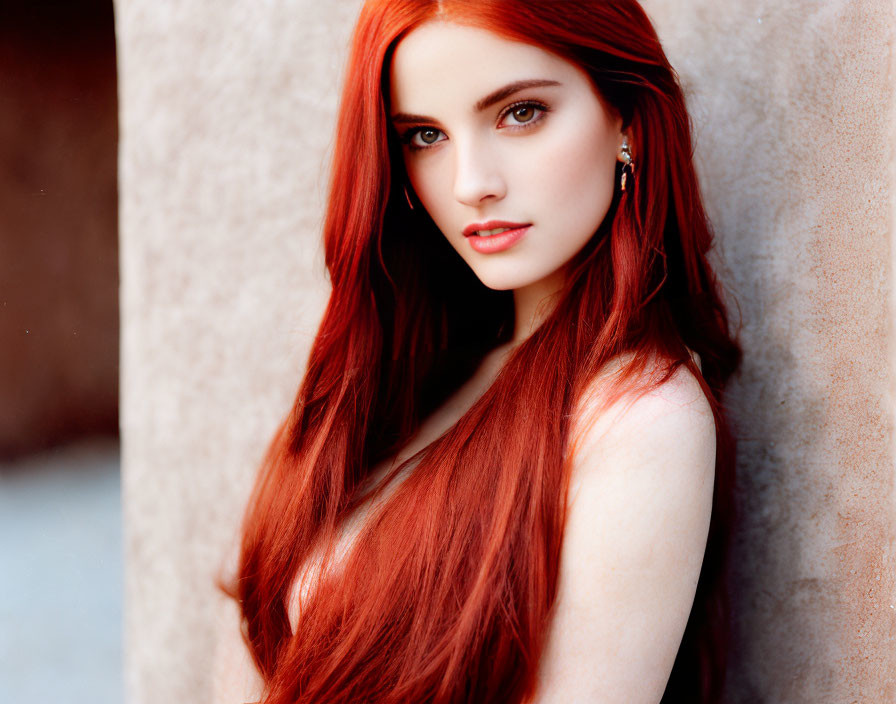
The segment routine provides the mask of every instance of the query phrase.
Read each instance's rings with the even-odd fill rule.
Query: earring
[[[410,210],[414,210],[414,206],[409,195],[408,190],[406,184],[404,187],[404,193]]]
[[[627,181],[629,180],[629,176],[633,177],[634,164],[629,145],[627,139],[624,139],[620,150],[623,163],[620,185],[622,191],[626,190]]]

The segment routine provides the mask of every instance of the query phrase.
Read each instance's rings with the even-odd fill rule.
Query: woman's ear
[[[631,130],[626,130],[621,132],[620,133],[617,145],[617,161],[624,163],[630,163],[633,154],[632,147]]]

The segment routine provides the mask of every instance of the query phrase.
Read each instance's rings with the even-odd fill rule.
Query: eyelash
[[[498,122],[502,122],[507,116],[520,107],[532,107],[540,111],[540,113],[527,122],[508,126],[502,129],[508,129],[521,130],[528,129],[540,122],[549,111],[550,113],[550,108],[539,101],[529,100],[523,100],[512,104],[506,107],[504,111],[500,114]],[[418,133],[428,129],[435,129],[425,126],[411,127],[401,134],[401,141],[413,151],[417,151],[429,149],[435,146],[444,139],[427,146],[420,146],[412,142],[413,137]]]

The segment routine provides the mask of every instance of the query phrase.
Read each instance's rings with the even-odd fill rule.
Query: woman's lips
[[[501,252],[515,245],[532,225],[517,223],[492,221],[480,224],[472,225],[464,229],[464,235],[472,248],[482,254],[491,254],[495,252]],[[492,230],[505,227],[509,229],[496,235],[481,236],[475,233],[484,230]]]
[[[524,225],[513,230],[509,230],[498,235],[492,235],[489,237],[481,237],[478,235],[470,235],[467,239],[473,249],[484,254],[490,254],[493,252],[501,252],[516,244],[532,225]]]

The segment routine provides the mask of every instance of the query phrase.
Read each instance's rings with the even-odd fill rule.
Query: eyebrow
[[[539,87],[558,86],[562,85],[557,81],[542,79],[531,79],[513,82],[494,91],[476,103],[475,108],[476,112],[481,112],[498,102],[507,98],[516,93],[527,89]],[[421,115],[398,113],[391,117],[393,123],[417,123],[436,122],[433,118]]]

